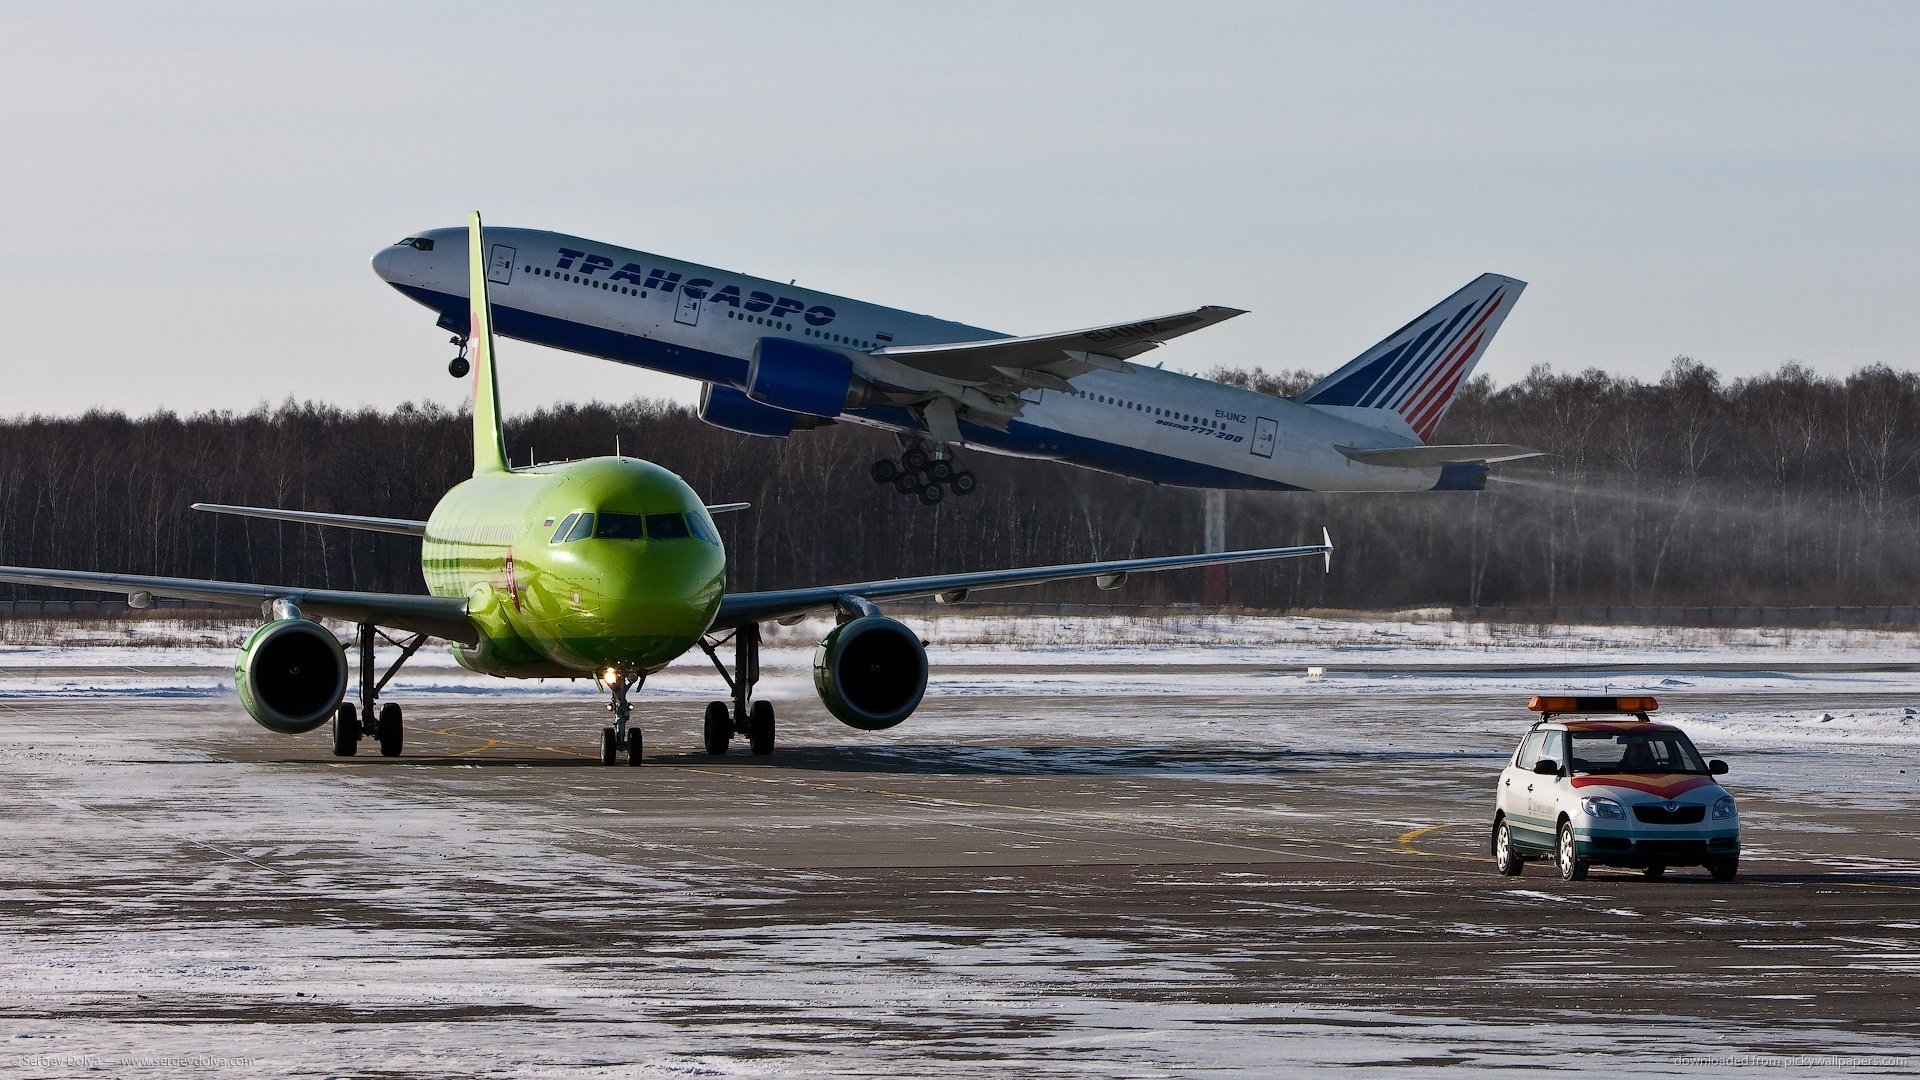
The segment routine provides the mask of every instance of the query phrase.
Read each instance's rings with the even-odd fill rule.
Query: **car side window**
[[[1543,738],[1536,759],[1549,759],[1555,761],[1563,771],[1567,770],[1568,762],[1566,751],[1566,737],[1563,731],[1547,731],[1541,733]]]
[[[1530,771],[1540,756],[1539,752],[1545,733],[1536,731],[1527,735],[1516,754],[1514,763],[1517,768]]]

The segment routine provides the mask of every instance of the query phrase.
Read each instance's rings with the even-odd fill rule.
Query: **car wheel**
[[[1577,857],[1574,836],[1569,822],[1562,822],[1558,831],[1556,846],[1556,862],[1562,881],[1579,881],[1586,878],[1589,867],[1588,861]]]
[[[1493,855],[1497,871],[1503,876],[1519,876],[1523,869],[1523,861],[1513,847],[1507,820],[1503,817],[1496,822],[1492,843]]]
[[[1717,860],[1706,865],[1713,880],[1722,882],[1733,881],[1737,876],[1739,860],[1737,856],[1729,858]]]
[[[1650,880],[1662,879],[1666,871],[1666,866],[1659,864],[1654,864],[1643,868],[1642,873],[1643,877]]]

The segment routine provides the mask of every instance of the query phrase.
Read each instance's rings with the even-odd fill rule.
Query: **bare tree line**
[[[1910,421],[1920,403],[1920,375],[1874,366],[1835,378],[1792,364],[1766,376],[1730,381],[1683,357],[1657,382],[1540,367],[1509,387],[1478,379],[1463,389],[1436,442],[1529,442],[1552,456],[1499,468],[1486,493],[1370,494],[1233,493],[1228,536],[1233,547],[1309,542],[1326,524],[1341,548],[1330,576],[1300,564],[1235,568],[1231,601],[1260,608],[1574,604],[1807,604],[1912,602],[1920,569],[1920,433]],[[27,416],[0,423],[0,563],[390,590],[419,590],[416,543],[397,537],[215,517],[187,509],[194,500],[420,518],[470,467],[466,415],[434,405],[356,411],[292,402],[243,414]],[[981,490],[929,509],[867,479],[868,463],[895,450],[891,436],[850,425],[770,441],[712,429],[682,407],[639,402],[561,406],[510,419],[507,432],[514,461],[567,459],[624,450],[672,468],[710,501],[751,501],[753,510],[720,518],[736,589],[754,589],[967,569],[1197,550],[1202,538],[1201,496],[1054,464],[969,454]],[[1025,593],[1027,597],[1170,603],[1198,598],[1196,574],[1141,578],[1111,596],[1078,585]],[[1255,371],[1214,376],[1276,392],[1298,392],[1312,375]]]

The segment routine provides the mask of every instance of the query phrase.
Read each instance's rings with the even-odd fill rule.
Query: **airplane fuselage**
[[[610,457],[478,475],[453,487],[432,511],[423,540],[421,568],[431,595],[467,598],[468,613],[482,633],[479,645],[454,650],[463,666],[490,674],[521,677],[576,676],[615,668],[630,674],[656,671],[691,648],[711,624],[723,593],[725,554],[707,510],[689,487],[671,472],[644,460]]]
[[[489,228],[489,285],[496,333],[736,389],[745,387],[753,351],[764,338],[784,338],[884,366],[890,361],[868,355],[875,348],[1005,337],[990,330],[548,231]],[[1349,460],[1339,449],[1418,445],[1419,439],[1318,407],[1153,367],[1125,363],[1120,371],[1095,370],[1071,378],[1071,390],[1025,390],[1020,414],[1003,428],[960,420],[966,445],[1001,454],[1051,459],[1167,485],[1237,489],[1345,491],[1405,491],[1479,488],[1487,470],[1478,464],[1425,468],[1382,467]],[[420,233],[413,246],[396,245],[376,256],[375,269],[397,290],[439,313],[441,325],[461,332],[466,319],[466,237],[460,229]],[[928,430],[921,416],[906,407],[878,404],[846,409],[835,420],[921,435]],[[915,373],[902,365],[898,382],[911,386]]]

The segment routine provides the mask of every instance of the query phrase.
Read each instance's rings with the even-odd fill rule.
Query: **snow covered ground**
[[[1223,696],[1288,699],[1301,695],[1513,694],[1518,701],[1536,692],[1649,692],[1666,698],[1666,718],[1685,723],[1698,739],[1742,746],[1766,742],[1920,744],[1920,633],[1850,630],[1494,626],[1459,622],[1295,617],[987,617],[941,614],[905,617],[928,643],[932,673],[929,696],[1084,695],[1123,683],[1128,696],[1190,695],[1198,678]],[[254,624],[185,624],[160,620],[128,620],[112,624],[47,623],[44,644],[0,644],[0,699],[112,696],[231,697],[233,650]],[[502,680],[466,672],[442,648],[428,648],[411,659],[390,693],[410,700],[463,697],[601,697],[590,680]],[[814,619],[791,627],[771,627],[763,655],[764,697],[810,698],[812,646],[831,624]],[[1694,710],[1690,697],[1788,694],[1912,694],[1912,702],[1882,709]],[[649,680],[646,694],[689,699],[716,697],[721,685],[706,659],[696,651]]]
[[[1553,1069],[1571,1075],[1804,1076],[1821,1059],[1892,1075],[1920,1061],[1920,1037],[1852,1027],[1818,1011],[1836,999],[1786,985],[1828,954],[1842,958],[1836,994],[1904,992],[1916,971],[1909,919],[1848,937],[1819,937],[1786,916],[1730,911],[1705,892],[1634,892],[1638,879],[1607,878],[1572,896],[1541,874],[1506,883],[1486,875],[1475,838],[1492,770],[1525,725],[1524,696],[1538,691],[1654,691],[1706,750],[1732,755],[1757,863],[1874,874],[1877,892],[1821,886],[1821,904],[1907,894],[1920,853],[1834,854],[1865,825],[1859,805],[1831,818],[1810,796],[1848,790],[1911,805],[1906,765],[1920,736],[1920,634],[1495,627],[1386,620],[970,617],[908,617],[929,641],[934,676],[927,712],[889,733],[851,733],[796,708],[789,732],[821,758],[783,761],[729,789],[705,766],[653,772],[543,768],[499,748],[500,766],[355,767],[327,762],[316,734],[291,753],[240,717],[229,670],[244,625],[59,625],[59,639],[0,649],[0,1076],[1118,1076],[1425,1075],[1436,1065]],[[1617,966],[1552,948],[1506,958],[1500,979],[1547,994],[1578,974],[1598,991],[1618,981],[1683,979],[1670,957],[1633,954],[1636,925],[1664,914],[1752,952],[1747,973],[1713,972],[1730,1001],[1778,995],[1779,1024],[1694,1014],[1615,1020],[1612,1004],[1524,1017],[1458,1007],[1452,998],[1498,980],[1477,970],[1425,989],[1414,974],[1367,975],[1399,935],[1450,937],[1492,951],[1512,930],[1496,909],[1529,926],[1576,919],[1590,948],[1619,948]],[[770,858],[788,832],[896,851],[951,827],[981,867],[936,868],[969,903],[1004,892],[1013,906],[972,919],[911,907],[877,918],[857,881],[850,905],[755,921],[832,883],[836,872]],[[1173,888],[1177,909],[1079,918],[1100,891],[1030,896],[1036,877],[995,869],[1063,836],[1094,835],[1103,860],[1252,833],[1309,861],[1305,880],[1269,868],[1142,863],[1117,895]],[[436,726],[493,737],[480,701],[501,701],[524,716],[581,715],[532,739],[586,747],[599,693],[588,682],[512,682],[468,674],[437,650],[410,663],[394,695],[437,705]],[[766,697],[808,702],[814,623],[776,631],[764,661]],[[1354,861],[1451,821],[1455,845],[1368,880]],[[648,683],[678,711],[717,693],[718,679],[696,654]],[[704,784],[730,801],[698,811],[656,792]],[[1352,830],[1316,847],[1288,832],[1336,817]],[[1199,917],[1238,906],[1253,911],[1252,930]],[[1061,790],[1083,802],[1009,817]],[[1434,867],[1472,866],[1465,891]],[[1403,893],[1415,914],[1373,911]],[[1736,899],[1783,904],[1758,886]],[[977,821],[953,808],[994,803]]]

